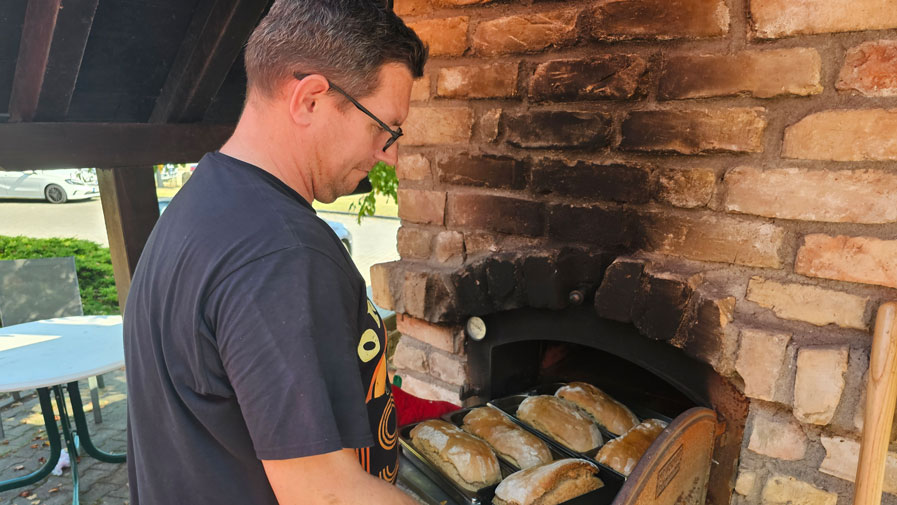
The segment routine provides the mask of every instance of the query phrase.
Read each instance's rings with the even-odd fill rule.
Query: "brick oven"
[[[432,57],[424,77],[415,85],[398,164],[401,260],[372,267],[375,303],[396,310],[402,335],[392,362],[406,389],[421,396],[471,404],[532,384],[563,378],[619,379],[672,413],[696,404],[711,407],[719,418],[707,502],[717,504],[850,503],[858,452],[871,326],[878,304],[897,296],[897,8],[882,0],[395,0],[395,8],[430,46]],[[897,452],[891,452],[883,503],[897,503]],[[476,316],[486,328],[485,338],[476,342],[464,328]]]

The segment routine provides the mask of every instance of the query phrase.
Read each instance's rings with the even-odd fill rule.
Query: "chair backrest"
[[[59,257],[21,260],[0,260],[0,325],[7,326],[38,320],[58,317],[83,315],[76,271],[74,257]]]

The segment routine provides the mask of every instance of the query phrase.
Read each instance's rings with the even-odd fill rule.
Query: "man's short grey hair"
[[[418,36],[380,0],[276,0],[249,39],[245,55],[248,88],[260,91],[266,96],[272,96],[278,84],[293,77],[293,73],[321,74],[357,98],[366,96],[377,90],[380,66],[389,63],[398,63],[406,66],[414,78],[422,77],[427,57],[427,49]]]

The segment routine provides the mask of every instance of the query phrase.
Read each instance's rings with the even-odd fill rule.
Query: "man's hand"
[[[314,456],[284,460],[262,460],[269,481],[280,505],[356,505],[362,503],[370,505],[417,505],[414,500],[391,484],[369,474],[362,469],[353,449],[345,449],[335,452]]]

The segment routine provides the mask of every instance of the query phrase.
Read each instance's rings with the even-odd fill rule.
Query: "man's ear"
[[[320,109],[320,102],[324,97],[329,88],[329,82],[323,76],[316,74],[312,74],[300,79],[292,79],[286,90],[289,97],[289,104],[290,114],[294,122],[298,124],[310,124],[316,111]]]

